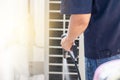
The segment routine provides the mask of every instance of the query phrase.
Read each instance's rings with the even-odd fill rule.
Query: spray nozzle
[[[75,61],[77,61],[78,54],[77,51],[77,45],[73,44],[75,45],[72,45],[71,50],[69,53],[70,56],[74,58]]]
[[[61,37],[62,38],[66,37],[67,34],[62,34]]]
[[[67,54],[67,53],[72,57],[75,59],[77,59],[78,55],[77,50],[77,45],[74,43],[71,48],[71,51],[69,52],[63,52],[63,57],[66,58]],[[63,38],[67,35],[65,34],[64,34],[60,37]]]
[[[81,78],[79,70],[77,64],[77,59],[78,55],[77,50],[77,45],[74,43],[71,48],[71,51],[68,52],[63,52],[63,57],[66,58],[67,53],[69,54],[72,59],[74,64],[75,64],[75,67],[77,71],[79,80],[81,80]],[[65,34],[64,34],[60,37],[63,38],[67,35]]]

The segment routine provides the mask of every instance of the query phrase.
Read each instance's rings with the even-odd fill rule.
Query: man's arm
[[[61,44],[62,48],[66,50],[66,51],[70,51],[70,49],[74,41],[79,35],[85,31],[88,25],[90,20],[91,14],[72,14],[70,18],[70,23],[69,23],[67,36],[61,40]]]

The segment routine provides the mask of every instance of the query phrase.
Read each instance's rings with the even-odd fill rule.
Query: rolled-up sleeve
[[[92,1],[94,0],[61,0],[61,13],[64,14],[82,14],[91,13],[92,7]]]

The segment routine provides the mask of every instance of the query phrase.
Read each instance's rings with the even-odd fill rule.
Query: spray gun
[[[75,67],[77,71],[79,80],[81,80],[81,78],[79,70],[77,64],[78,53],[77,52],[77,45],[74,43],[72,46],[70,51],[68,52],[64,52],[63,55],[64,58],[66,58],[67,54],[68,53],[68,56],[69,54],[72,60],[75,65]],[[64,34],[60,37],[63,38],[67,35],[65,34]]]
[[[68,55],[71,55],[75,60],[76,62],[77,60],[78,55],[77,50],[77,45],[74,43],[71,48],[71,51],[69,53],[68,51]],[[67,58],[67,54],[67,53],[64,53],[63,52],[63,57],[66,58]],[[67,35],[65,34],[64,34],[60,37],[63,38]]]

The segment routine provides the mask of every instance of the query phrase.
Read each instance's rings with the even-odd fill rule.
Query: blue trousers
[[[85,68],[86,76],[86,80],[93,80],[94,73],[97,67],[103,63],[111,60],[120,59],[120,54],[107,58],[99,59],[93,59],[85,58]]]

